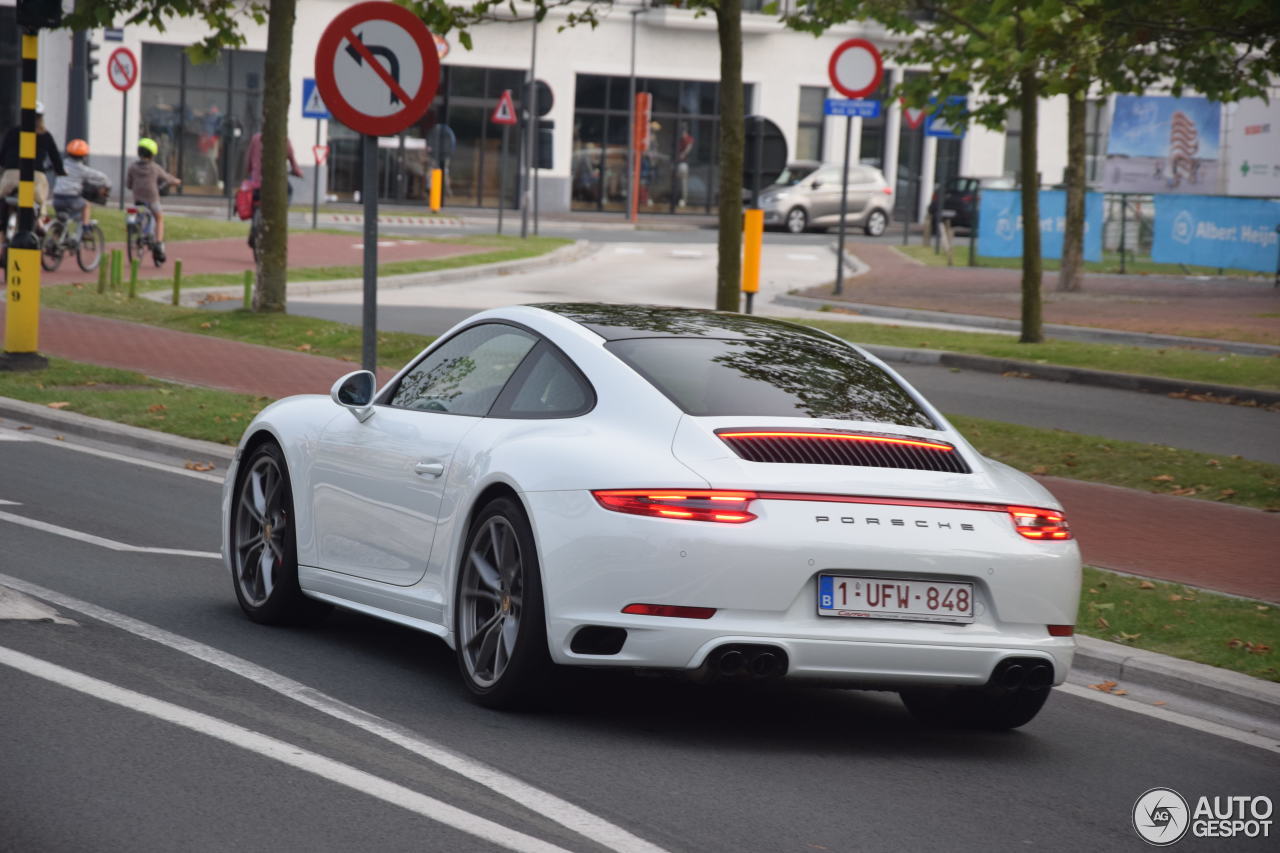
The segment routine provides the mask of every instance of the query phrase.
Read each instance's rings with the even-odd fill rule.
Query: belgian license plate
[[[818,615],[822,616],[972,623],[974,605],[973,584],[895,578],[855,577],[820,575],[818,586]]]

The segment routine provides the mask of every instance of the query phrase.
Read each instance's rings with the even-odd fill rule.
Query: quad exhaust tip
[[[773,646],[749,644],[734,644],[716,649],[708,657],[703,669],[716,678],[742,680],[766,680],[780,677],[786,673],[788,664],[787,654],[781,649]]]
[[[989,683],[993,687],[999,688],[1005,691],[1015,691],[1024,690],[1030,692],[1036,692],[1046,690],[1053,685],[1054,673],[1052,665],[1040,659],[1030,658],[1008,658],[997,665]]]

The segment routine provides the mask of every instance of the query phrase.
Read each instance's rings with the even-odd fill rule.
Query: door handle
[[[419,461],[413,466],[415,474],[432,477],[440,477],[444,472],[444,464],[439,462],[427,461]]]

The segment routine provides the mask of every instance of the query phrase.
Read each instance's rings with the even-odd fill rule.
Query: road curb
[[[488,276],[514,275],[542,267],[571,263],[589,256],[599,250],[600,246],[585,240],[578,240],[573,243],[536,257],[427,272],[380,276],[378,280],[379,292],[418,286],[428,286],[466,281]],[[363,278],[353,278],[289,283],[285,296],[307,296],[363,289]],[[243,285],[186,289],[181,293],[180,304],[186,307],[201,307],[203,299],[211,295],[242,297]],[[143,296],[154,301],[167,303],[172,295],[166,290],[146,291]]]
[[[1077,646],[1073,668],[1124,685],[1142,686],[1165,691],[1178,697],[1197,701],[1240,713],[1267,719],[1280,718],[1280,683],[1266,681],[1229,670],[1084,636],[1076,635]]]
[[[775,303],[809,310],[848,311],[872,317],[927,322],[945,326],[964,326],[1010,333],[1020,332],[1019,321],[981,315],[971,315],[921,309],[902,308],[791,294],[775,296]],[[1225,340],[1130,332],[1092,327],[1046,324],[1042,327],[1046,337],[1118,345],[1213,349],[1242,355],[1280,357],[1280,347]]]

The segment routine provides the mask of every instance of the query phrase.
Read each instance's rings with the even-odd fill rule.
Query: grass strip
[[[1237,278],[1254,278],[1263,276],[1255,272],[1156,262],[1152,260],[1134,257],[1130,251],[1125,263],[1125,274],[1145,275],[1202,276]],[[913,245],[893,247],[906,255],[929,266],[939,267],[948,265],[945,253],[935,253],[932,246]],[[1102,261],[1085,261],[1084,271],[1090,273],[1121,274],[1119,251],[1105,251]],[[978,266],[990,268],[1021,269],[1021,258],[1007,258],[978,256]],[[954,266],[967,266],[970,259],[970,249],[967,235],[954,246]],[[1042,261],[1044,271],[1059,271],[1060,259],[1046,259]]]
[[[1228,385],[1260,389],[1280,390],[1280,358],[1175,348],[1153,348],[1059,340],[1049,340],[1036,344],[1018,343],[1016,336],[985,333],[975,333],[929,328],[829,320],[809,320],[805,323],[854,343],[940,350],[1049,364],[1136,374],[1186,381]]]
[[[1177,584],[1149,580],[1085,567],[1076,631],[1092,637],[1240,672],[1258,678],[1280,682],[1280,664],[1276,663],[1280,639],[1280,607],[1258,601],[1227,596]]]
[[[1028,473],[1103,483],[1151,492],[1213,501],[1280,512],[1280,465],[1248,460],[1236,455],[1214,455],[1160,445],[1110,439],[1064,431],[1024,426],[959,415],[947,415],[950,420],[981,453]]]
[[[166,243],[187,240],[197,240],[236,237],[248,238],[248,223],[240,220],[212,219],[200,217],[189,217],[166,214],[164,218]],[[113,206],[95,206],[92,215],[101,227],[107,242],[124,242],[126,238],[125,212]]]

